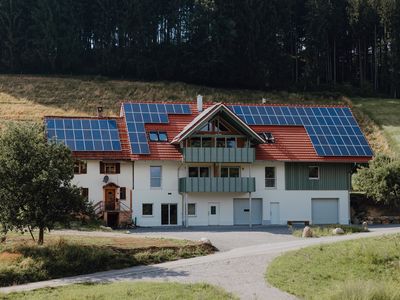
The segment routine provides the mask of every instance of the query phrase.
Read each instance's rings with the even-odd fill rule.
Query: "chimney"
[[[103,107],[102,106],[98,106],[97,109],[97,117],[101,118],[102,116],[103,118]]]
[[[200,95],[197,95],[197,108],[198,112],[202,112],[203,110],[203,99],[202,95],[198,94]]]
[[[266,104],[266,99],[264,98],[262,98],[262,104]]]

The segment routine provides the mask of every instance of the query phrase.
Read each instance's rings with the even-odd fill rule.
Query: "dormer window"
[[[263,137],[266,142],[266,143],[271,144],[275,143],[275,139],[272,133],[270,132],[262,132],[260,135]]]
[[[218,118],[217,118],[210,121],[201,128],[200,131],[205,132],[229,132],[229,130],[225,124]]]
[[[149,140],[153,142],[166,142],[168,141],[168,137],[166,132],[164,131],[150,131],[149,134]]]

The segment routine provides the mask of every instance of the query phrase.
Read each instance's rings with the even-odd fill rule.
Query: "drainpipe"
[[[183,223],[185,223],[184,214],[184,205],[185,207],[184,202],[185,202],[184,199],[185,198],[184,193],[179,192],[179,187],[180,171],[181,167],[184,165],[183,161],[178,168],[177,173],[178,189],[179,194],[182,196],[182,225],[182,226],[186,225]]]
[[[249,228],[252,228],[252,194],[253,193],[249,192]],[[249,166],[249,181],[251,177],[251,163]]]

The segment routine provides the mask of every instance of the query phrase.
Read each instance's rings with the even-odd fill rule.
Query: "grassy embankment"
[[[165,299],[173,299],[196,300],[202,299],[217,300],[237,299],[236,297],[217,287],[206,284],[190,284],[168,283],[160,283],[138,282],[133,283],[123,282],[124,283],[100,284],[95,285],[89,284],[81,284],[64,287],[47,289],[41,289],[36,291],[20,293],[14,293],[7,295],[0,295],[0,299],[15,300],[13,299],[26,300],[38,300],[57,299],[61,300],[98,299],[117,299],[121,300],[136,299],[144,300]]]
[[[45,245],[41,246],[36,245],[27,234],[22,235],[14,233],[7,237],[6,243],[0,243],[0,286],[6,286],[11,285],[89,273],[114,269],[119,269],[139,265],[145,265],[210,254],[214,252],[215,248],[209,245],[189,241],[165,239],[130,237],[111,237],[69,236],[45,235]]]
[[[274,286],[304,299],[361,300],[400,299],[400,254],[400,235],[391,235],[381,237],[361,239],[325,245],[314,246],[295,251],[289,252],[275,259],[268,268],[266,276],[267,281]]]

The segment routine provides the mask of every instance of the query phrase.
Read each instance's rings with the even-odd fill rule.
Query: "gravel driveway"
[[[381,228],[368,233],[355,234],[351,235],[310,239],[298,239],[284,236],[287,240],[265,243],[265,239],[261,244],[255,242],[259,239],[274,234],[266,231],[260,230],[254,232],[245,231],[236,235],[235,239],[245,239],[246,243],[256,243],[252,245],[248,245],[217,253],[213,255],[169,262],[150,266],[141,266],[120,270],[103,272],[92,274],[9,287],[1,288],[0,292],[6,292],[28,290],[45,287],[58,286],[82,282],[111,282],[125,280],[154,281],[174,281],[183,283],[204,282],[220,286],[243,299],[294,299],[294,297],[268,285],[264,279],[265,270],[269,262],[278,255],[284,252],[322,243],[327,243],[393,233],[400,233],[400,226],[391,228]],[[182,238],[187,238],[192,235],[202,234],[210,231],[192,230],[187,233],[181,232]],[[231,233],[218,232],[210,232],[208,237],[212,239],[221,236],[221,240]],[[114,233],[96,233],[96,235],[106,236]],[[247,235],[254,235],[254,239],[250,239]],[[171,237],[175,234],[179,235],[176,231],[171,233]],[[151,235],[143,232],[135,234]],[[231,245],[237,243],[232,241]]]

